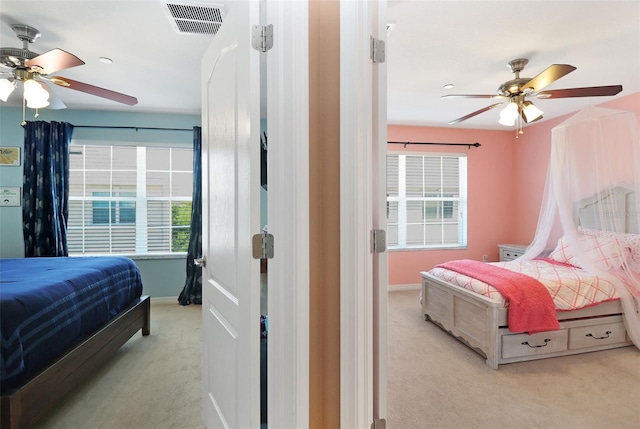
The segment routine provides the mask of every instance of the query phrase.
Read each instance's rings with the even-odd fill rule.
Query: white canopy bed
[[[422,307],[425,319],[433,321],[486,357],[488,366],[496,370],[499,364],[588,352],[632,345],[640,346],[640,197],[640,143],[638,139],[638,122],[633,113],[588,107],[552,130],[551,154],[546,187],[535,238],[525,254],[514,261],[486,264],[473,261],[454,261],[422,273]],[[527,301],[542,301],[543,306],[532,311]],[[540,287],[548,289],[541,296],[534,293]],[[493,284],[507,277],[505,287]]]

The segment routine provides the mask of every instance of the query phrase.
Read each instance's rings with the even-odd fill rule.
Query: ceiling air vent
[[[215,4],[195,2],[185,2],[179,3],[173,2],[171,3],[163,3],[163,7],[169,18],[175,31],[180,34],[208,34],[215,35],[222,24],[224,12],[224,6]]]

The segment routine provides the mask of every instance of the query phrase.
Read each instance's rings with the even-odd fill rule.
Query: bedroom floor
[[[87,382],[68,396],[56,410],[36,427],[40,428],[77,429],[202,429],[200,405],[200,373],[201,305],[180,306],[176,301],[151,301],[151,335],[144,337],[139,332],[120,349],[114,357]]]
[[[418,299],[419,291],[401,291],[389,293],[389,352],[388,427],[395,428],[611,428],[640,428],[640,352],[635,346],[586,354],[503,365],[496,372],[485,365],[485,359],[432,323],[424,321]]]
[[[389,356],[388,427],[392,429],[433,428],[606,428],[640,428],[640,352],[633,347],[559,358],[505,365],[495,372],[486,366],[483,358],[422,317],[418,300],[418,291],[402,291],[389,294]],[[200,414],[200,335],[201,307],[152,302],[151,336],[143,338],[137,333],[96,376],[78,389],[41,423],[37,428],[120,429],[201,429]]]

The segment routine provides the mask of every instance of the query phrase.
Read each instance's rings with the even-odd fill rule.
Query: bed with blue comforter
[[[0,259],[0,383],[4,407],[4,399],[58,360],[63,355],[120,316],[127,310],[138,305],[142,299],[142,283],[140,273],[134,262],[129,258],[113,256],[94,257],[51,257]],[[137,316],[129,316],[126,324],[132,324],[135,317],[139,326],[142,313]],[[111,335],[124,343],[120,337],[129,335],[129,331],[122,334],[118,332]],[[147,310],[145,323],[148,335],[148,297],[145,297]]]

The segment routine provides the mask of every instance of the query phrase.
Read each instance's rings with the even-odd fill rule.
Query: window
[[[465,155],[434,155],[410,154],[405,153],[391,153],[387,155],[387,244],[389,249],[448,248],[465,247],[467,243],[467,218],[466,214],[467,180],[467,160]]]
[[[191,148],[88,144],[80,145],[72,143],[70,153],[68,245],[70,255],[87,254],[152,254],[186,252],[189,240],[193,175],[192,169],[193,155]]]
[[[131,224],[135,223],[135,201],[128,201],[120,200],[114,201],[108,198],[102,200],[95,198],[92,203],[93,210],[92,222],[94,225],[99,224],[107,224],[111,223],[124,224]],[[111,194],[107,192],[93,192],[93,197],[107,197]],[[135,197],[135,193],[125,192],[121,192],[118,196]],[[113,192],[111,196],[117,196]]]

